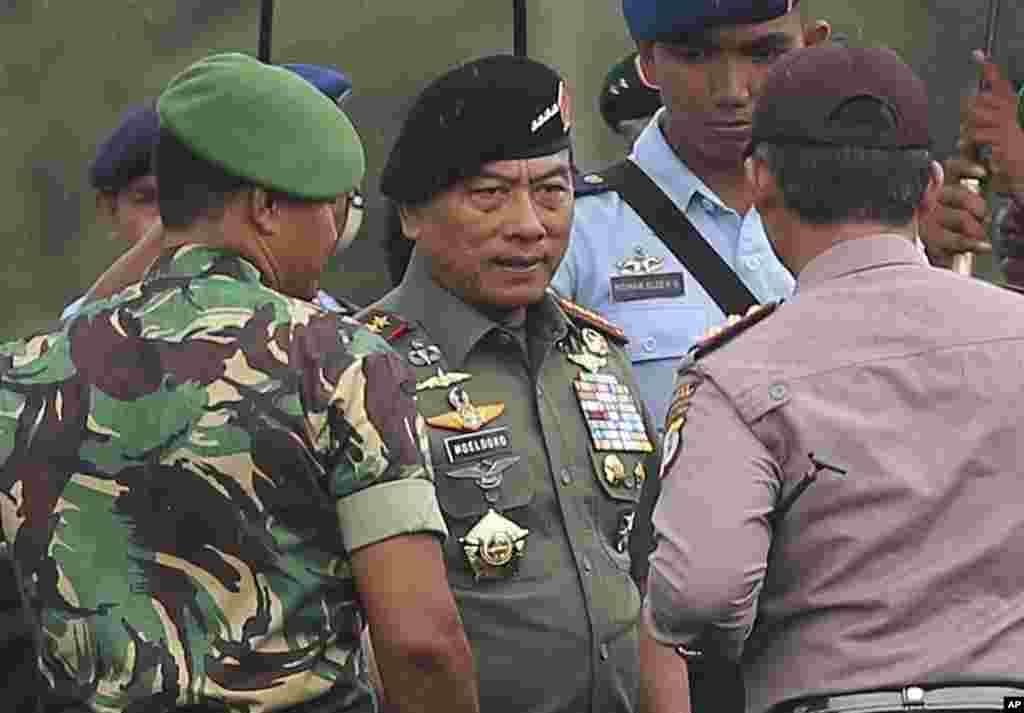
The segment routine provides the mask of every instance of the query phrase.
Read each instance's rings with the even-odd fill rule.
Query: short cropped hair
[[[817,146],[761,143],[754,149],[754,156],[765,162],[781,188],[786,207],[796,213],[803,222],[816,225],[831,225],[849,222],[875,222],[896,227],[908,224],[921,203],[930,180],[931,153],[924,149],[889,150],[846,146]]]

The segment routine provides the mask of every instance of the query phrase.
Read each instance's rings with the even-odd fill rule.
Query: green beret
[[[365,172],[365,158],[361,141],[345,113],[312,84],[288,69],[266,64],[239,52],[207,56],[173,78],[157,101],[161,126],[172,132],[199,157],[223,167],[227,172],[262,186],[305,199],[330,200],[357,187]]]

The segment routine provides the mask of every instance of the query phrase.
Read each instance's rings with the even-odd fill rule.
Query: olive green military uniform
[[[530,308],[523,335],[502,327],[438,286],[429,277],[424,259],[414,253],[403,283],[362,315],[415,368],[419,386],[418,408],[426,418],[439,498],[450,536],[445,549],[449,576],[476,659],[480,678],[481,709],[493,713],[504,711],[632,711],[638,687],[636,624],[640,600],[631,578],[626,541],[644,475],[656,473],[653,431],[641,409],[625,353],[616,342],[612,326],[569,317],[553,294]],[[608,407],[622,418],[635,407],[638,430],[611,449],[607,438],[592,439],[574,383],[595,377],[609,383],[618,382],[622,408]],[[459,389],[486,418],[503,405],[501,414],[474,432],[430,425],[454,417],[452,390]],[[509,521],[509,539],[484,537],[480,548],[467,547],[483,571],[478,579],[463,542],[491,509]],[[607,362],[592,374],[569,358],[594,356]],[[587,350],[585,338],[596,353],[608,348],[605,358]],[[597,399],[583,396],[592,414]]]

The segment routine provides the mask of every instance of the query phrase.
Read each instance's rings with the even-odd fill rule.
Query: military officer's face
[[[424,205],[403,209],[403,230],[427,256],[432,266],[432,276],[437,283],[473,305],[513,313],[541,300],[567,248],[572,219],[573,197],[571,171],[568,150],[558,154],[531,159],[498,161],[485,164],[478,175],[462,180]]]
[[[641,67],[649,82],[660,87],[667,114],[663,128],[671,145],[679,151],[686,162],[698,172],[735,169],[742,165],[743,152],[750,138],[754,104],[772,64],[789,50],[826,39],[831,32],[827,23],[819,23],[805,28],[797,10],[765,23],[729,26],[679,38],[678,42],[640,43]]]
[[[134,179],[118,193],[100,193],[97,199],[97,204],[99,211],[111,226],[111,237],[132,244],[141,239],[160,218],[159,214],[156,176],[148,174]]]
[[[285,199],[277,201],[278,221],[279,229],[272,239],[271,249],[278,264],[282,292],[299,298],[312,299],[323,271],[338,242],[338,225],[344,226],[348,210],[349,200],[347,196],[342,196],[334,201],[297,201]]]

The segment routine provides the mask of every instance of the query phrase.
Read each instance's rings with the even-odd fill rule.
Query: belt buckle
[[[925,692],[920,686],[906,686],[901,691],[901,695],[902,703],[905,708],[915,708],[924,707],[925,703]]]

